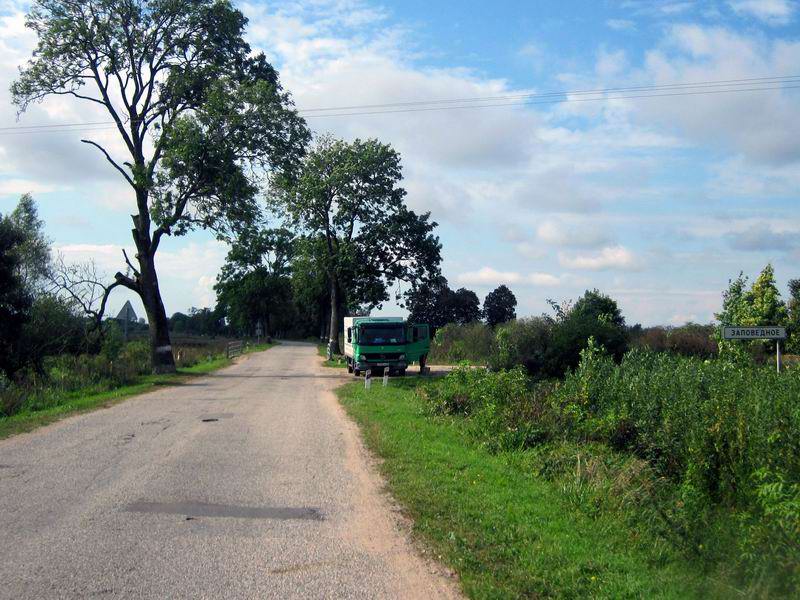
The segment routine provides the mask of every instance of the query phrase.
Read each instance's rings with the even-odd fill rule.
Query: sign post
[[[723,329],[723,339],[730,340],[742,340],[771,339],[776,341],[776,369],[779,374],[782,366],[781,340],[786,339],[787,335],[785,327],[775,326],[761,326],[751,327],[725,326]]]
[[[371,369],[367,369],[365,372],[365,389],[369,390],[370,388],[371,390],[371,384],[372,378],[371,380],[372,373]]]

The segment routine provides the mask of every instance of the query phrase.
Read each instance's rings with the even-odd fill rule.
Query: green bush
[[[607,447],[611,452],[637,459],[624,469],[635,468],[639,481],[634,498],[654,529],[692,553],[718,560],[734,551],[750,581],[759,581],[759,592],[783,593],[800,585],[800,368],[791,368],[778,375],[774,369],[719,360],[706,360],[638,349],[628,352],[619,364],[592,339],[582,352],[580,364],[561,382],[535,384],[521,369],[496,372],[459,368],[439,382],[431,383],[421,391],[434,413],[466,416],[465,428],[482,443],[496,451],[578,444],[585,448]],[[577,460],[577,471],[582,481],[581,469],[610,469],[592,458]],[[587,488],[579,481],[574,490],[586,501]],[[620,466],[613,478],[624,482],[629,478]],[[541,472],[562,470],[550,460]],[[565,462],[575,469],[573,457]],[[708,547],[712,538],[717,547]]]
[[[554,323],[551,319],[540,317],[513,320],[496,328],[495,343],[496,350],[489,360],[489,366],[494,370],[509,369],[519,366],[524,367],[531,375],[536,376],[546,372],[548,355],[551,346]]]
[[[428,364],[450,364],[465,361],[475,364],[486,364],[494,352],[494,331],[485,324],[480,322],[474,322],[466,324],[458,324],[452,323],[438,329],[432,341]]]

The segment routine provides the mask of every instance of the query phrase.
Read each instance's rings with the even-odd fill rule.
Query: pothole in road
[[[312,520],[319,521],[323,519],[322,515],[318,509],[309,507],[255,506],[244,506],[204,503],[198,502],[136,502],[124,507],[126,512],[182,515],[188,520],[193,520],[199,517],[212,517],[257,519],[300,520]]]
[[[222,419],[229,419],[234,417],[234,413],[213,413],[211,414],[207,414],[201,417],[201,422],[216,422]]]

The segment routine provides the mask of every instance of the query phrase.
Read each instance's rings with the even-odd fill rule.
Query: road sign
[[[723,328],[723,338],[729,340],[743,340],[766,339],[773,339],[777,340],[786,339],[787,335],[785,327],[771,326],[742,327],[732,326],[727,326]]]

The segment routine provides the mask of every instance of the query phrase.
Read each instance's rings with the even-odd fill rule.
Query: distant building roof
[[[138,318],[129,300],[125,304],[121,309],[116,318],[117,320],[133,322],[137,322]]]

